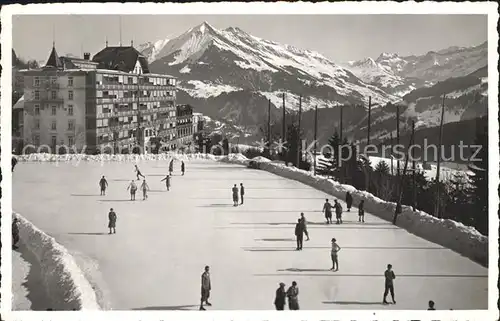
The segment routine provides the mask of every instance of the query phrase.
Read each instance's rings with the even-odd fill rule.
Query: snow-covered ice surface
[[[296,280],[300,289],[299,301],[302,309],[426,309],[428,300],[434,300],[440,309],[487,309],[487,269],[452,251],[422,239],[367,213],[364,225],[357,223],[357,208],[344,215],[344,225],[324,225],[321,209],[325,198],[332,197],[299,182],[279,177],[265,171],[247,169],[242,166],[201,160],[186,161],[186,176],[180,176],[177,161],[170,193],[160,181],[169,169],[166,161],[141,161],[139,166],[151,189],[149,200],[130,202],[126,188],[129,181],[134,178],[133,163],[127,162],[81,163],[77,166],[67,163],[18,163],[13,180],[13,209],[50,235],[78,257],[77,262],[98,292],[99,299],[112,309],[197,309],[200,295],[200,276],[205,265],[210,265],[212,278],[211,309],[232,310],[260,310],[273,309],[274,292],[279,282],[288,284]],[[396,274],[395,286],[397,305],[381,306],[385,266],[391,263]],[[305,213],[311,240],[304,243],[304,251],[295,251],[294,225],[301,211]],[[336,237],[342,250],[339,254],[340,272],[332,272],[329,252],[331,237]],[[230,187],[241,182],[246,186],[245,205],[233,208]],[[107,235],[107,214],[111,206],[117,213],[117,235]],[[106,196],[99,196],[98,179],[105,174],[110,185]]]

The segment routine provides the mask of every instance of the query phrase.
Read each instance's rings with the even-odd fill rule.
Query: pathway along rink
[[[160,182],[168,172],[168,161],[143,161],[138,164],[150,188],[149,199],[143,202],[141,192],[132,203],[126,188],[135,175],[133,163],[81,163],[77,166],[67,163],[19,163],[13,177],[13,208],[68,249],[93,285],[104,308],[118,310],[140,309],[153,310],[197,310],[199,306],[201,274],[205,265],[210,265],[212,285],[210,310],[272,310],[275,292],[280,281],[289,286],[296,281],[300,290],[299,301],[302,310],[364,309],[426,309],[428,300],[435,300],[437,309],[487,309],[487,269],[452,251],[424,240],[366,213],[365,224],[357,223],[357,207],[343,213],[344,225],[326,225],[321,211],[325,198],[334,198],[301,183],[279,177],[264,171],[248,169],[241,166],[203,160],[186,161],[186,175],[180,177],[180,162],[175,162],[171,190],[167,193],[164,182]],[[395,283],[396,305],[382,306],[386,264],[392,264],[396,277]],[[303,251],[295,251],[294,226],[302,211],[306,214],[311,241],[305,242]],[[245,205],[232,207],[231,186],[241,183],[245,186]],[[334,236],[342,249],[339,253],[339,272],[331,272],[330,241]],[[113,207],[118,216],[116,234],[108,235],[108,211]],[[105,196],[99,196],[98,182],[102,174],[106,176],[109,186]]]

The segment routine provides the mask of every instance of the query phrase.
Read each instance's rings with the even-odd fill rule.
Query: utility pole
[[[371,128],[371,96],[369,96],[368,112],[368,116],[367,135],[367,146],[371,145],[370,144]],[[371,170],[368,170],[368,171],[366,179],[366,191],[368,191],[369,193],[371,181]],[[369,161],[369,157],[367,154],[366,156]]]
[[[314,132],[314,175],[316,175],[316,171],[317,163],[316,159],[317,157],[317,131],[318,113],[318,107],[316,104],[315,109],[315,113]]]
[[[302,102],[302,95],[300,95],[299,98],[299,106],[298,121],[297,136],[296,140],[297,146],[297,168],[300,168],[301,152],[301,139],[300,135],[301,127],[301,122]]]
[[[283,144],[286,140],[286,117],[285,100],[285,93],[283,93],[283,109],[282,126],[282,136]]]
[[[390,134],[390,151],[391,151],[390,155],[391,171],[391,176],[394,176],[394,169],[393,148],[393,136],[391,131]]]
[[[268,126],[267,141],[267,145],[269,156],[271,155],[271,101],[269,98],[268,103]]]
[[[436,199],[435,216],[439,218],[441,218],[441,210],[440,183],[440,170],[441,156],[443,129],[444,116],[445,102],[445,96],[443,93],[442,107],[439,136],[438,150],[437,161],[437,168],[435,182],[436,180]]]
[[[417,201],[416,182],[416,167],[415,156],[413,150],[413,145],[415,145],[415,122],[416,121],[412,120],[412,133],[413,139],[412,146],[410,146],[411,150],[411,152],[410,156],[412,159],[412,185],[413,206],[413,210],[416,210]]]
[[[400,139],[400,106],[398,105],[396,105],[396,145],[399,149]],[[401,160],[397,159],[397,174],[398,178],[400,174],[400,161]]]
[[[340,147],[338,153],[338,158],[339,163],[338,163],[340,178],[340,183],[345,183],[343,182],[344,178],[344,168],[345,168],[340,161],[342,159],[343,143],[343,109],[344,105],[340,106],[340,131],[339,135],[340,141],[339,145]]]

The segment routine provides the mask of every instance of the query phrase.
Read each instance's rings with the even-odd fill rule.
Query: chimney
[[[84,60],[90,60],[90,53],[86,52],[85,54],[84,52]]]

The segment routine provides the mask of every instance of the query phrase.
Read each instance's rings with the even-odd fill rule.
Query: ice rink
[[[212,290],[210,310],[273,310],[274,293],[280,281],[288,287],[294,279],[298,284],[301,310],[366,309],[427,309],[427,300],[435,300],[437,309],[487,309],[487,269],[452,251],[417,237],[367,213],[364,224],[357,223],[357,208],[343,214],[344,225],[326,225],[321,211],[325,198],[334,198],[299,182],[285,179],[263,171],[249,169],[236,165],[199,160],[186,162],[186,176],[180,176],[180,162],[175,161],[171,192],[167,192],[164,183],[159,181],[167,174],[168,163],[164,161],[138,162],[139,166],[151,189],[148,200],[144,201],[140,192],[135,202],[129,201],[128,184],[135,177],[133,163],[81,163],[77,166],[61,163],[18,163],[13,176],[13,208],[62,244],[72,253],[97,292],[100,302],[105,309],[198,310],[200,295],[200,278],[205,264],[211,267]],[[397,305],[383,306],[384,272],[390,262],[396,275],[395,288]],[[294,226],[301,212],[305,213],[311,240],[304,243],[304,251],[295,251]],[[232,207],[231,186],[241,183],[246,187],[245,205]],[[338,272],[330,271],[330,239],[336,237],[340,247]],[[114,208],[118,216],[116,234],[108,235],[108,210]],[[106,196],[99,196],[98,181],[102,175],[106,175],[109,185]]]

